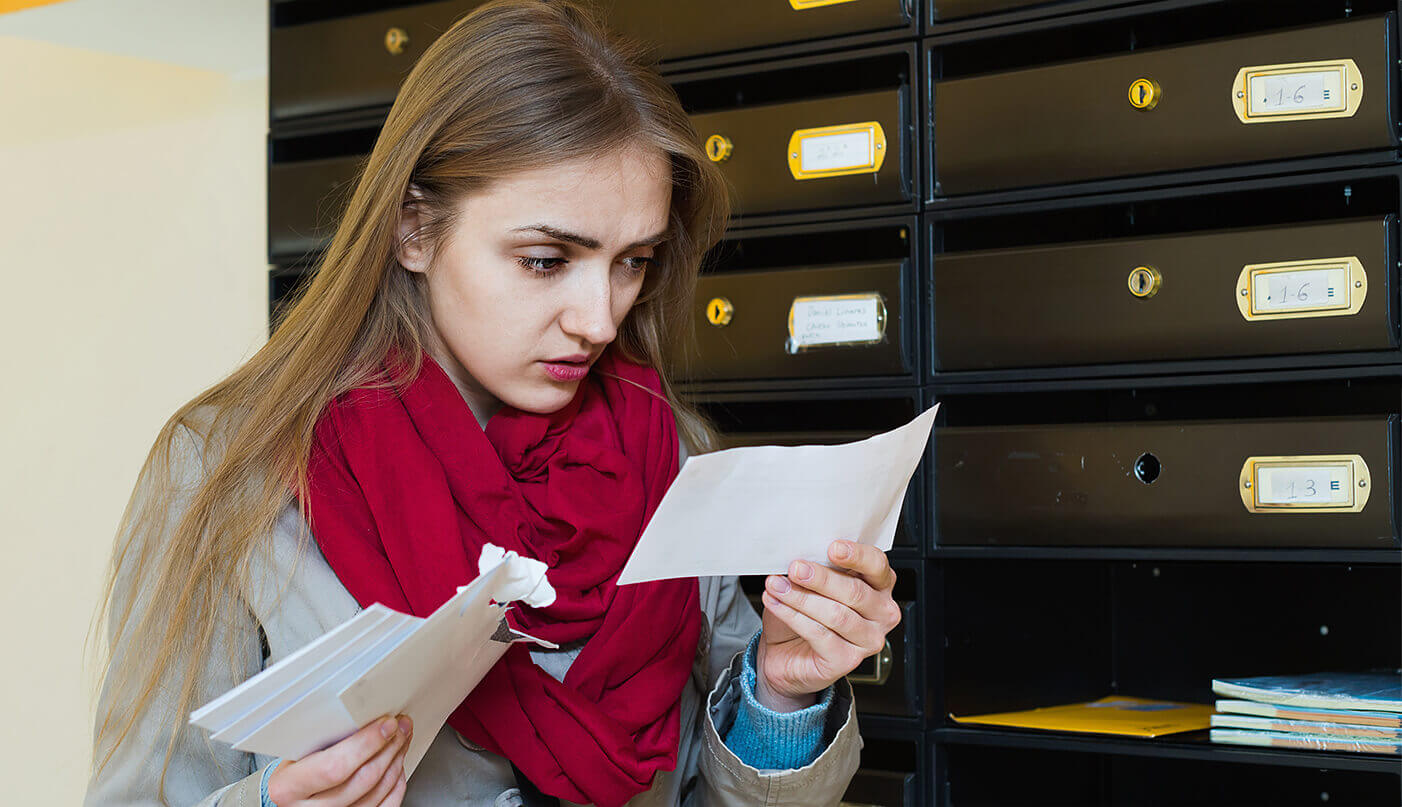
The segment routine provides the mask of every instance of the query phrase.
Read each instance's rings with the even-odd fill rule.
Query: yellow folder
[[[1214,706],[1209,704],[1183,703],[1151,700],[1122,696],[1113,696],[1090,702],[1039,708],[1025,711],[987,714],[965,717],[949,716],[959,723],[994,725],[1023,728],[1147,737],[1154,737],[1209,728]]]

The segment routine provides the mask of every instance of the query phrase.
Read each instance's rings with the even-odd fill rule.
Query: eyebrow
[[[542,224],[535,224],[514,229],[513,232],[537,232],[559,240],[579,245],[587,249],[596,250],[600,249],[602,245],[597,239]],[[641,247],[657,245],[667,239],[669,232],[665,230],[657,234],[628,245],[623,251],[627,251]]]

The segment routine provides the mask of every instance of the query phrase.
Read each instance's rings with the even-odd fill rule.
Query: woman
[[[767,581],[763,626],[732,579],[691,579],[616,588],[612,583],[678,467],[681,440],[703,448],[709,441],[704,421],[673,396],[664,371],[686,324],[699,261],[722,231],[728,213],[723,187],[670,87],[571,5],[511,0],[480,8],[439,37],[406,79],[315,277],[268,343],[244,366],[176,412],[160,433],[123,520],[108,591],[111,654],[99,710],[90,803],[393,805],[578,803],[647,805],[836,804],[855,769],[860,746],[846,674],[878,648],[900,614],[890,596],[895,577],[883,554],[866,545],[834,541],[830,568],[801,563]],[[185,723],[188,712],[377,601],[416,615],[428,614],[475,574],[477,554],[487,540],[549,562],[556,603],[512,611],[516,627],[562,645],[558,652],[513,646],[441,729],[409,782],[402,771],[412,725],[391,715],[300,761],[268,760],[208,741]]]

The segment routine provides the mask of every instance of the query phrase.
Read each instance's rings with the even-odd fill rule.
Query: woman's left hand
[[[787,576],[770,575],[763,596],[763,625],[758,645],[756,698],[768,708],[785,713],[816,703],[816,694],[854,670],[863,660],[883,650],[886,634],[900,622],[901,612],[891,595],[896,576],[883,551],[873,546],[838,539],[829,545],[828,558],[845,572],[804,561],[794,561]]]

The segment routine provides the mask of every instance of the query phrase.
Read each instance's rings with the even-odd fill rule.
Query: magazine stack
[[[1213,680],[1213,691],[1224,698],[1216,702],[1217,713],[1211,716],[1211,740],[1218,743],[1396,755],[1402,752],[1402,673],[1393,670],[1358,673],[1328,673]]]

